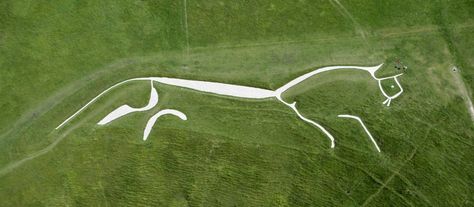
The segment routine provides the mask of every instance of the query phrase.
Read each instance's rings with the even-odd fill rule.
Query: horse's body
[[[199,91],[211,93],[228,96],[252,99],[261,99],[275,97],[276,93],[273,91],[267,89],[245,86],[229,84],[214,82],[191,80],[172,78],[166,78],[161,77],[157,78],[151,78],[152,81],[154,81],[165,84],[170,85],[187,88]]]
[[[321,125],[303,116],[296,107],[296,102],[290,103],[283,100],[281,96],[286,91],[294,86],[315,75],[323,72],[341,69],[352,69],[363,70],[369,72],[372,78],[378,81],[379,87],[383,95],[387,98],[384,104],[390,105],[391,100],[399,96],[404,91],[397,79],[399,75],[383,78],[376,78],[375,73],[382,65],[371,67],[349,66],[332,66],[319,68],[296,78],[279,88],[273,91],[271,90],[253,87],[230,84],[204,81],[162,77],[146,77],[129,79],[118,83],[107,89],[94,98],[75,113],[58,126],[56,129],[61,127],[101,96],[116,87],[125,83],[133,81],[151,81],[151,91],[149,103],[145,107],[139,108],[134,108],[127,105],[123,105],[111,112],[97,124],[104,125],[116,119],[133,112],[150,110],[158,103],[158,94],[152,83],[157,82],[164,84],[210,93],[226,96],[236,97],[250,99],[260,99],[275,98],[293,110],[297,114],[300,119],[317,127],[326,134],[331,141],[331,148],[335,147],[334,137]],[[162,115],[170,114],[177,116],[183,120],[187,119],[186,115],[179,111],[172,109],[166,109],[159,112],[149,119],[145,129],[143,139],[146,140],[156,120]],[[382,89],[381,81],[390,78],[394,79],[401,91],[391,97]]]

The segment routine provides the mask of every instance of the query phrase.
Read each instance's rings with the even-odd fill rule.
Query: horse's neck
[[[309,78],[310,78],[320,73],[334,70],[343,69],[350,69],[363,70],[368,72],[374,77],[375,72],[381,65],[373,67],[346,66],[332,66],[320,68],[317,69],[302,75],[292,80],[276,90],[275,92],[279,95],[278,96],[285,92],[287,90]]]
[[[330,67],[326,67],[324,68],[320,68],[307,73],[300,76],[292,80],[276,90],[277,93],[280,94],[291,88],[296,85],[297,85],[305,80],[318,74],[324,72],[332,70],[338,69],[340,68]]]

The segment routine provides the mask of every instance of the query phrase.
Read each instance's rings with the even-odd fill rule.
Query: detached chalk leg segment
[[[179,111],[172,109],[165,109],[158,112],[149,119],[144,130],[143,140],[146,141],[157,119],[163,115],[167,115],[168,114],[173,115],[178,117],[182,120],[187,120],[187,116],[183,113]]]
[[[361,125],[373,143],[378,152],[382,152],[381,151],[375,140],[371,134],[368,130],[365,125],[359,117],[351,115],[346,115],[342,114],[344,115],[338,115],[338,117],[343,118],[349,118],[356,119]]]

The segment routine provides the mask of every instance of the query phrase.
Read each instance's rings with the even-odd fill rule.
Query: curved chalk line
[[[88,106],[94,102],[100,97],[108,92],[112,89],[125,83],[133,81],[142,80],[149,80],[146,78],[132,78],[134,79],[129,79],[118,83],[110,87],[102,92],[98,95],[92,99],[77,111],[56,127],[55,129],[59,129],[60,128],[81,112]]]
[[[157,119],[163,115],[167,115],[167,114],[176,116],[180,118],[182,120],[187,120],[187,116],[183,113],[177,110],[171,109],[165,109],[158,112],[149,119],[144,130],[143,140],[146,141]]]

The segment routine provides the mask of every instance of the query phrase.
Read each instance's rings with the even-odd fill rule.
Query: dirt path
[[[0,140],[8,136],[12,136],[13,133],[20,131],[25,128],[31,125],[31,124],[36,117],[40,117],[50,111],[67,98],[80,90],[85,87],[91,82],[110,73],[119,71],[123,69],[133,61],[132,59],[122,59],[111,64],[99,69],[95,72],[79,80],[73,82],[62,88],[55,93],[48,97],[32,110],[26,112],[22,114],[20,118],[14,122],[8,130],[0,135]]]
[[[473,122],[474,124],[474,107],[472,102],[470,93],[468,88],[467,88],[465,83],[458,69],[456,72],[453,72],[453,75],[455,83],[464,100],[468,111]]]
[[[186,47],[186,55],[189,56],[190,47],[189,44],[189,36],[188,23],[188,19],[187,4],[187,0],[183,0],[184,7],[183,5],[184,13],[184,23],[185,31]]]
[[[58,134],[54,141],[42,149],[27,155],[23,158],[12,162],[4,166],[0,166],[0,177],[1,177],[9,173],[16,168],[21,166],[25,163],[36,158],[44,155],[51,151],[62,141],[71,133],[78,128],[84,123],[85,123],[91,119],[92,117],[97,115],[97,113],[90,113],[82,119],[60,134]],[[97,111],[102,111],[112,103],[116,101],[117,100],[113,99],[108,102],[102,106],[97,109]],[[125,94],[127,92],[123,92],[121,95]]]
[[[346,7],[339,2],[339,0],[330,0],[330,3],[345,17],[351,21],[354,26],[356,31],[361,37],[365,42],[368,46],[369,44],[367,40],[366,33],[365,31],[359,23],[354,17],[346,8]]]
[[[22,165],[26,162],[34,159],[47,153],[57,146],[56,145],[62,141],[67,135],[75,129],[81,125],[79,124],[76,125],[70,128],[59,136],[55,141],[46,147],[40,150],[29,155],[22,159],[9,164],[4,167],[0,169],[0,177],[1,177],[7,174],[16,168]]]

